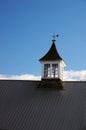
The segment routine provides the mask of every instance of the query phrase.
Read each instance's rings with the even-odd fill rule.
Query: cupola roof
[[[52,40],[53,42],[51,47],[47,53],[41,58],[40,57],[39,61],[51,61],[62,60],[62,59],[58,52],[56,48],[55,42],[56,41]]]

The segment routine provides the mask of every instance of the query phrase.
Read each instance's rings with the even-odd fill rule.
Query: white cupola
[[[48,52],[39,60],[42,64],[42,79],[60,79],[62,82],[63,79],[64,67],[66,67],[66,65],[62,58],[60,56],[56,48],[55,41],[56,41],[55,38],[59,36],[57,35],[53,35],[52,45]]]

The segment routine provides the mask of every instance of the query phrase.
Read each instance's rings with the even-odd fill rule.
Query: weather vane
[[[51,41],[56,41],[56,37],[59,37],[58,33],[57,35],[53,34],[52,38],[53,36],[53,40]]]

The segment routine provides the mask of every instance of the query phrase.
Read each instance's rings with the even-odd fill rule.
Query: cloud
[[[66,81],[86,81],[86,70],[77,71],[73,70],[67,70],[69,71],[64,71],[64,76],[63,80]]]
[[[66,81],[86,81],[86,70],[77,71],[73,70],[67,70],[69,71],[64,71],[64,76],[63,80]],[[39,76],[28,74],[14,75],[6,75],[0,74],[0,80],[41,80],[41,76]]]
[[[29,74],[15,75],[9,75],[11,76],[7,75],[4,75],[0,74],[0,80],[40,80],[41,78],[41,76],[37,76]]]

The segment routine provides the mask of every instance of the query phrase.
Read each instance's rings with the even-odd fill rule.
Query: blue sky
[[[36,75],[40,75],[41,73],[41,65],[38,60],[48,51],[52,43],[52,37],[53,33],[58,34],[59,34],[59,38],[57,38],[56,45],[59,52],[59,53],[64,60],[67,64],[67,66],[65,70],[68,71],[72,70],[77,71],[86,70],[86,59],[85,61],[86,55],[86,0],[0,0],[0,74],[13,75],[29,74]]]

